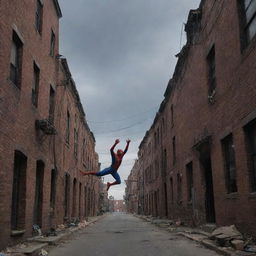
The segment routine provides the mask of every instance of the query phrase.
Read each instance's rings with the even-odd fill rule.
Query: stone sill
[[[253,192],[249,194],[248,198],[251,199],[256,199],[256,192]]]
[[[238,199],[239,195],[237,192],[233,192],[235,193],[226,194],[226,199]]]
[[[27,231],[25,230],[11,230],[11,235],[12,237],[21,236]]]

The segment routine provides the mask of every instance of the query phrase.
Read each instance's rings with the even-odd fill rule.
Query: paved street
[[[203,248],[196,243],[176,235],[172,234],[153,225],[137,218],[131,215],[115,213],[111,215],[108,215],[93,225],[92,225],[81,231],[71,239],[52,249],[49,254],[51,256],[87,256],[146,256],[212,256],[219,255],[210,250]]]

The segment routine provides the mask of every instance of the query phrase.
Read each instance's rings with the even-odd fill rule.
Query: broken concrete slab
[[[35,242],[44,243],[48,243],[49,245],[53,245],[57,244],[60,240],[64,238],[69,234],[66,233],[62,233],[64,234],[60,234],[56,236],[42,237],[35,239],[34,240]]]
[[[242,239],[242,235],[237,229],[234,224],[230,226],[225,226],[215,229],[211,234],[211,238],[215,238],[217,236],[221,235],[225,235],[231,238],[235,238],[240,240]]]
[[[28,245],[28,246],[20,248],[19,247],[13,248],[10,249],[10,253],[20,253],[27,254],[31,255],[36,253],[40,251],[43,248],[49,245],[46,243],[32,243]]]

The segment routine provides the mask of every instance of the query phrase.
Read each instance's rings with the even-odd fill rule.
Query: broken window
[[[191,161],[190,163],[186,165],[187,187],[187,198],[188,202],[192,201],[193,193],[193,165]]]
[[[50,51],[50,57],[51,55],[53,58],[55,50],[55,45],[56,39],[55,34],[52,30],[51,32],[51,36]]]
[[[23,45],[17,34],[13,31],[12,42],[11,48],[10,67],[10,79],[19,89],[21,86],[21,73],[22,57],[22,53]]]
[[[51,87],[53,86],[50,86],[50,90],[49,105],[49,120],[52,124],[54,123],[54,119],[55,105],[55,90]]]
[[[42,228],[42,219],[43,201],[43,192],[44,174],[44,163],[40,160],[38,160],[36,166],[36,176],[35,191],[34,210],[33,223],[37,225],[41,228]]]
[[[66,127],[66,141],[69,145],[70,133],[70,114],[68,110],[67,112]]]
[[[15,151],[14,158],[13,180],[12,195],[12,201],[11,222],[11,229],[14,230],[20,230],[25,229],[25,222],[26,200],[26,176],[27,162],[27,158],[24,154],[19,151]]]
[[[254,120],[248,125],[247,125],[245,129],[247,142],[247,148],[248,164],[249,174],[250,184],[250,188],[251,192],[256,192],[256,120]]]
[[[32,104],[36,107],[38,106],[38,102],[39,86],[40,74],[40,70],[38,66],[34,63],[34,67],[33,69],[34,71],[33,76],[32,93]]]
[[[222,140],[222,147],[224,159],[224,164],[225,176],[227,193],[230,193],[237,192],[236,172],[235,157],[235,153],[234,149],[233,138],[232,134],[231,134]]]
[[[256,33],[256,0],[241,0],[243,1],[239,1],[241,9],[241,15],[242,35],[243,33],[242,40],[243,38],[242,44],[242,48],[245,48],[252,40],[255,37]]]
[[[55,206],[56,196],[56,191],[57,175],[57,171],[54,169],[52,169],[51,174],[51,184],[50,199],[50,206],[54,211]]]
[[[214,93],[216,88],[216,73],[215,52],[215,46],[213,46],[210,51],[207,57],[208,69],[208,94],[209,96],[213,96]]]
[[[42,26],[43,14],[43,5],[41,1],[42,0],[37,0],[36,12],[35,19],[35,23],[37,31],[41,34],[42,30]]]

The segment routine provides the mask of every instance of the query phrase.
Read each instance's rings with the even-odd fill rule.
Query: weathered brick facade
[[[177,56],[178,60],[174,74],[167,87],[164,99],[160,107],[153,124],[145,136],[140,146],[138,159],[144,174],[144,189],[143,208],[144,214],[179,219],[193,225],[211,222],[221,225],[235,224],[241,231],[256,236],[256,229],[254,224],[256,219],[255,158],[255,148],[256,92],[255,88],[256,74],[255,25],[251,23],[245,24],[245,17],[250,15],[244,8],[245,1],[221,0],[203,0],[198,9],[190,11],[185,29],[187,33],[187,43]],[[252,4],[250,11],[256,13]]]
[[[0,131],[0,223],[1,228],[0,237],[0,248],[18,242],[31,235],[33,224],[39,225],[44,232],[66,221],[81,219],[97,214],[99,209],[100,180],[95,177],[82,177],[79,171],[98,170],[98,156],[95,150],[95,139],[86,122],[85,114],[82,106],[66,60],[60,58],[58,46],[59,36],[59,19],[62,14],[57,0],[50,0],[16,1],[2,0],[0,7]]]

